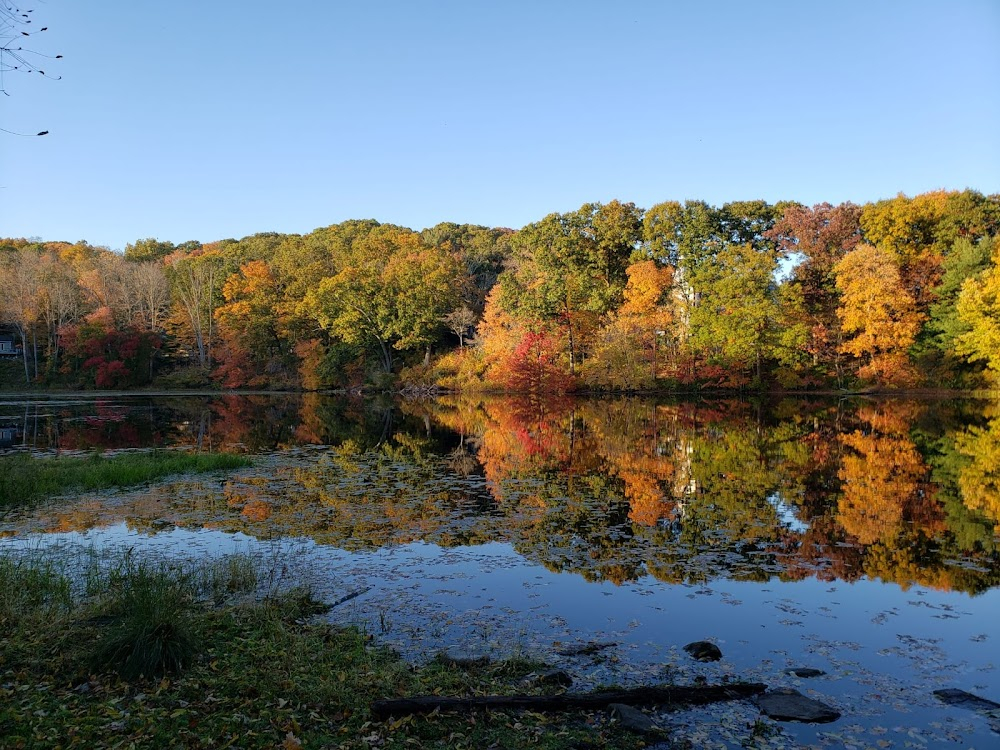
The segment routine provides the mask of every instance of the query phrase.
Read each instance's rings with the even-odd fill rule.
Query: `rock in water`
[[[934,695],[940,700],[946,704],[979,712],[992,711],[1000,708],[1000,704],[980,697],[959,689],[943,689],[934,691]]]
[[[708,662],[717,661],[722,658],[722,653],[718,646],[712,643],[705,641],[698,641],[687,644],[682,648],[695,659],[702,662]]]
[[[609,710],[614,717],[618,719],[623,727],[633,732],[640,734],[648,734],[658,732],[659,728],[648,716],[638,709],[626,704],[614,703],[608,706]]]
[[[840,718],[841,714],[831,707],[819,701],[807,697],[795,690],[786,689],[772,691],[755,699],[761,711],[771,718],[780,721],[795,721],[813,723],[827,723],[832,722]]]
[[[785,674],[792,675],[801,678],[811,678],[826,675],[825,671],[813,668],[797,667],[799,668],[790,668],[784,670]]]

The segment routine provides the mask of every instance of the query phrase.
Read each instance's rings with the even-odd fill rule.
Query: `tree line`
[[[981,387],[995,384],[1000,368],[1000,196],[965,190],[896,197],[863,205],[744,201],[715,206],[702,201],[664,202],[647,209],[615,200],[547,216],[518,230],[446,222],[420,232],[371,220],[346,221],[302,235],[266,233],[202,244],[139,239],[120,253],[86,243],[0,239],[0,330],[17,339],[18,380],[45,385],[126,389],[142,385],[321,389],[342,387],[418,385],[533,393],[705,388]]]

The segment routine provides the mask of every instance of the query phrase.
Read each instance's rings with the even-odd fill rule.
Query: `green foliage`
[[[88,457],[61,456],[40,458],[24,453],[0,456],[0,506],[35,501],[51,496],[77,491],[87,491],[142,484],[171,474],[223,470],[245,467],[250,463],[248,458],[234,454],[170,452],[153,451],[148,453],[130,453],[106,457],[95,453]]]
[[[995,242],[990,266],[976,277],[967,278],[962,284],[956,305],[958,321],[968,327],[954,339],[956,353],[967,357],[970,362],[984,362],[994,377],[1000,379],[1000,251]]]
[[[770,340],[775,327],[778,310],[774,297],[774,273],[777,262],[773,252],[759,251],[749,244],[727,246],[711,257],[704,260],[687,279],[698,292],[699,298],[690,313],[690,345],[696,354],[712,364],[722,365],[734,371],[761,375],[763,361],[770,354]]]
[[[914,354],[925,370],[931,371],[936,380],[946,382],[971,369],[968,362],[958,353],[957,340],[972,330],[970,324],[959,316],[957,304],[965,280],[975,278],[988,268],[996,244],[994,238],[986,237],[975,243],[962,236],[955,242],[943,261],[941,281],[935,289],[936,301],[929,307],[929,318],[914,348]]]
[[[134,244],[130,243],[126,245],[124,253],[125,259],[130,261],[139,262],[153,260],[160,260],[175,251],[175,246],[170,242],[162,242],[154,238],[138,239]]]
[[[443,331],[442,317],[458,303],[456,280],[461,273],[453,258],[439,249],[424,246],[417,235],[407,230],[389,225],[379,225],[353,240],[349,246],[339,248],[336,275],[324,278],[306,297],[307,307],[323,329],[346,344],[370,346],[378,353],[384,372],[389,373],[393,368],[393,352],[428,348]]]

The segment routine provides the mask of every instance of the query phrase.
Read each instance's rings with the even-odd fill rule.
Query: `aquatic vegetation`
[[[244,456],[224,453],[192,453],[176,451],[152,451],[105,456],[97,453],[85,457],[73,456],[38,457],[24,453],[0,456],[0,506],[28,502],[66,493],[133,486],[174,474],[236,469],[250,465],[250,459]]]

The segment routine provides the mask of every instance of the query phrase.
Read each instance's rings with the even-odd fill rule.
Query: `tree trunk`
[[[22,329],[21,331],[22,347],[22,355],[24,370],[26,384],[30,384],[30,377],[28,359],[28,349],[26,336],[26,332]]]
[[[698,705],[746,698],[766,692],[767,686],[761,683],[739,683],[731,685],[711,686],[654,686],[623,690],[577,694],[567,694],[540,696],[521,695],[507,696],[481,696],[465,698],[454,698],[435,696],[420,696],[412,698],[378,700],[372,704],[372,714],[379,719],[440,711],[469,711],[480,709],[548,711],[562,711],[584,709],[601,709],[613,703],[622,703],[632,705]]]
[[[380,338],[378,341],[380,348],[383,368],[386,373],[392,373],[392,357],[391,352],[384,341]]]

